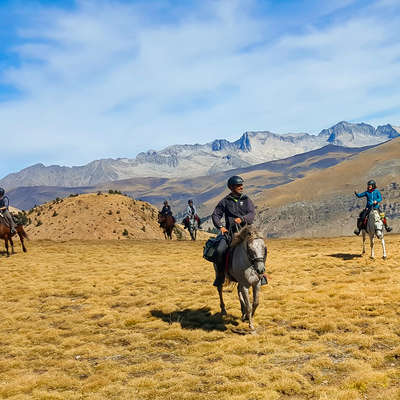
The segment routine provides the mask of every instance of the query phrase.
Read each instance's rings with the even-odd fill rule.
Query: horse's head
[[[374,220],[374,227],[375,233],[378,238],[378,239],[382,239],[383,235],[383,222],[378,211],[377,210],[373,210],[372,212]]]
[[[247,243],[247,253],[248,257],[255,269],[258,274],[263,274],[265,271],[265,264],[267,256],[267,249],[265,241],[263,235],[258,231],[253,228],[249,227],[245,227],[237,234],[232,242],[232,246],[236,246],[240,243],[245,242]]]

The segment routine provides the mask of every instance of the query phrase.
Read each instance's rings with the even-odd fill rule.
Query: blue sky
[[[294,132],[317,133],[339,121],[366,122],[376,126],[385,123],[400,124],[400,2],[396,0],[279,1],[243,0],[148,0],[144,1],[112,0],[22,0],[2,0],[0,4],[0,125],[3,138],[0,177],[36,163],[70,165],[81,165],[98,158],[135,157],[138,152],[153,149],[157,150],[172,144],[205,143],[216,138],[236,139],[246,130],[268,130],[279,133]]]

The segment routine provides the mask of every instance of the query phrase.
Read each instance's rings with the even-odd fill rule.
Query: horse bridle
[[[267,256],[267,247],[265,247],[264,250],[264,256],[262,257],[254,257],[254,258],[249,256],[249,259],[253,266],[257,262],[263,262],[265,265],[265,263]],[[247,242],[247,250],[248,254],[251,253],[251,249],[250,251],[249,247]]]

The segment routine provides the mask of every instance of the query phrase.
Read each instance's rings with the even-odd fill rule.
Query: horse
[[[383,259],[387,259],[384,236],[384,225],[381,218],[379,212],[374,209],[369,212],[368,219],[366,225],[362,230],[363,246],[362,254],[366,253],[365,245],[366,237],[368,233],[370,240],[371,253],[370,258],[373,259],[375,258],[374,247],[374,236],[381,240],[383,252]]]
[[[265,265],[267,254],[267,249],[263,235],[252,227],[246,226],[239,231],[234,237],[230,246],[229,255],[231,258],[231,268],[228,273],[228,281],[231,281],[230,277],[237,281],[237,290],[242,314],[241,318],[243,322],[248,321],[250,330],[254,331],[253,318],[256,310],[259,304],[259,296],[261,285],[261,280],[265,271]],[[226,311],[222,291],[222,285],[217,287],[220,300],[221,314],[226,316]],[[251,304],[250,300],[249,291],[250,287],[253,289],[253,300]]]
[[[159,211],[158,217],[158,221],[159,223],[161,228],[163,228],[165,239],[169,239],[172,240],[172,232],[175,225],[175,218],[171,215],[167,215],[161,214]]]
[[[193,216],[191,216],[188,221],[188,229],[191,239],[191,240],[195,241],[197,236],[198,224],[198,223],[195,217]]]
[[[15,254],[14,248],[14,244],[12,239],[11,230],[9,226],[5,223],[3,218],[0,218],[0,239],[2,239],[5,241],[5,245],[7,256],[8,257],[10,256],[8,242],[10,242],[12,251],[12,254]],[[24,229],[22,224],[18,224],[16,227],[16,231],[20,239],[23,251],[23,252],[27,252],[27,250],[24,244],[24,238],[28,239],[28,237]]]

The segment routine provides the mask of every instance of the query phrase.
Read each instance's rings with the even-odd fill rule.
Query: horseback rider
[[[9,208],[9,200],[7,196],[5,196],[5,190],[2,188],[0,188],[0,212],[8,223],[11,231],[11,235],[15,234],[16,232],[16,226],[12,216],[11,215],[8,208]]]
[[[170,205],[169,205],[167,200],[166,199],[163,203],[163,207],[161,211],[160,210],[160,215],[165,217],[170,216],[175,219],[173,216],[172,211]],[[163,225],[163,222],[159,222],[160,229]]]
[[[361,230],[364,226],[364,222],[370,211],[373,209],[377,210],[380,214],[382,218],[383,223],[387,232],[391,232],[392,228],[387,225],[387,221],[379,205],[382,200],[382,196],[380,192],[376,187],[376,183],[375,180],[369,180],[367,183],[367,191],[361,193],[353,192],[359,198],[366,197],[367,199],[366,207],[361,212],[357,220],[357,229],[353,230],[356,235],[359,235]]]
[[[185,213],[185,217],[183,220],[184,227],[186,230],[189,226],[189,223],[190,219],[194,218],[197,222],[198,226],[199,229],[203,229],[201,227],[201,221],[198,215],[195,207],[193,203],[193,200],[189,199],[191,200],[188,200],[188,205]]]
[[[242,177],[234,175],[227,180],[227,185],[231,192],[218,203],[212,214],[212,219],[214,226],[220,230],[220,240],[216,251],[217,255],[216,268],[216,277],[213,285],[219,287],[225,282],[225,266],[226,254],[232,239],[234,233],[240,230],[243,226],[252,224],[255,216],[255,210],[254,205],[250,198],[243,193],[243,185],[244,181]],[[224,214],[225,218],[225,227],[221,220]],[[262,285],[266,283],[265,276],[262,281]]]
[[[161,211],[160,210],[160,214],[166,216],[171,215],[172,217],[172,213],[170,205],[169,205],[167,200],[166,199],[163,203],[163,207]]]

